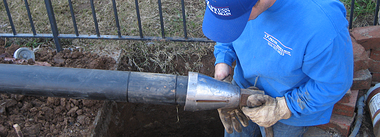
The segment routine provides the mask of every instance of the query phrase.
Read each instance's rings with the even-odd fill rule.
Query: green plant
[[[376,5],[376,3],[372,0],[355,0],[354,2],[354,6],[353,21],[354,27],[361,27],[363,26],[372,25],[372,21],[373,22]],[[345,6],[347,10],[347,15],[348,17],[350,16],[351,6],[352,8],[351,4],[352,0],[341,0],[341,1]]]
[[[29,41],[23,46],[28,47],[35,48],[44,43],[45,42],[39,42],[38,39],[34,39],[33,41]]]

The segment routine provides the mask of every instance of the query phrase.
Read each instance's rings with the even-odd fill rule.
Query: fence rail
[[[119,40],[147,40],[168,41],[191,42],[214,42],[206,38],[190,38],[187,36],[187,32],[184,0],[181,0],[183,31],[184,32],[183,37],[166,37],[165,34],[164,24],[162,10],[161,0],[157,1],[159,13],[160,21],[161,33],[161,37],[151,36],[144,36],[142,27],[141,22],[140,12],[138,0],[135,0],[136,13],[138,25],[139,32],[139,36],[133,36],[121,35],[121,32],[115,0],[112,0],[112,7],[115,19],[115,23],[117,28],[117,35],[100,35],[99,28],[95,10],[94,1],[90,0],[90,3],[92,12],[93,20],[95,27],[96,34],[90,35],[85,35],[79,34],[78,30],[72,2],[71,0],[68,0],[74,30],[76,34],[60,34],[57,27],[57,24],[52,5],[51,0],[44,0],[51,28],[51,34],[37,34],[35,28],[27,0],[24,0],[25,5],[27,12],[32,32],[33,33],[26,33],[18,34],[14,25],[8,5],[7,0],[3,0],[4,5],[7,13],[8,19],[13,33],[0,33],[0,37],[13,38],[53,38],[58,52],[62,50],[60,39],[96,39]],[[351,30],[352,26],[353,17],[355,6],[355,0],[351,0],[351,8],[349,20],[349,27]],[[375,15],[373,24],[376,25],[378,22],[379,0],[376,0],[376,4]]]

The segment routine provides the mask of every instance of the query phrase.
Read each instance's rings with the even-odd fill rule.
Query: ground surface
[[[103,101],[72,99],[62,98],[40,97],[4,94],[0,94],[0,136],[9,137],[13,137],[17,136],[13,125],[18,124],[21,128],[23,135],[28,136],[90,136],[94,129],[93,123],[98,110],[103,106]],[[116,115],[109,125],[107,136],[223,136],[223,129],[216,111],[188,112],[183,111],[183,107],[156,105],[123,103],[119,101],[113,110]],[[82,52],[76,49],[72,50],[67,50],[57,53],[49,47],[41,47],[35,53],[36,57],[36,61],[28,60],[24,61],[20,60],[10,60],[15,50],[19,48],[19,45],[12,45],[4,48],[0,42],[0,63],[27,65],[35,65],[37,64],[50,65],[54,67],[65,67],[95,69],[103,69],[107,70],[114,69],[116,61],[110,57],[101,56],[86,52]],[[201,74],[213,75],[213,57],[210,53],[208,56],[202,56],[203,67],[199,70]],[[188,71],[184,62],[188,62],[199,58],[195,56],[186,59],[182,58],[175,59],[172,63],[176,65],[175,69],[185,74]],[[134,71],[138,69],[134,66],[127,63],[129,59],[128,57],[121,57],[120,64],[117,69],[123,71]],[[144,71],[150,72],[149,68],[145,68]],[[151,70],[159,74],[159,70]]]
[[[64,98],[42,97],[37,97],[18,95],[1,94],[0,99],[0,136],[17,136],[13,127],[14,124],[18,124],[21,128],[22,132],[25,136],[89,136],[93,128],[92,123],[96,115],[99,108],[101,109],[102,101],[90,100],[81,100]],[[55,67],[91,68],[94,69],[108,69],[114,66],[116,62],[111,57],[101,57],[95,54],[85,53],[74,51],[66,50],[58,54],[46,46],[36,52],[36,62],[35,62],[32,60],[24,61],[20,64],[28,65],[32,65],[38,62],[43,62]],[[13,45],[9,47],[0,47],[0,56],[3,56],[0,60],[1,63],[8,63],[21,62],[19,61],[13,61],[4,59],[12,57],[13,53],[20,46],[16,45]]]
[[[40,97],[18,95],[0,94],[0,137],[17,137],[13,124],[18,124],[24,136],[90,136],[94,132],[94,120],[99,110],[103,107],[104,101],[72,99],[64,98]],[[213,136],[218,137],[223,136],[223,128],[216,111],[187,112],[183,110],[183,106],[168,106],[119,102],[113,103],[111,111],[111,122],[107,124],[106,136],[173,136],[177,137],[196,136]],[[130,63],[130,56],[122,55],[117,63],[114,58],[106,56],[100,56],[94,53],[82,52],[81,49],[65,50],[57,54],[50,46],[41,46],[35,53],[36,57],[36,61],[11,60],[13,53],[20,45],[2,46],[0,38],[0,63],[27,65],[50,65],[54,67],[68,67],[77,68],[98,69],[126,71],[138,71],[138,67]],[[203,65],[198,71],[203,74],[212,76],[214,59],[210,50],[208,54],[199,58],[196,54],[186,58],[176,58],[172,60],[174,70],[181,74],[187,75],[190,66],[186,62],[199,62]],[[372,137],[372,125],[368,112],[367,107],[364,112],[365,116],[358,136],[363,137],[367,136]],[[148,72],[163,73],[158,69],[151,69],[152,67],[147,67],[142,69]],[[150,60],[138,59],[131,59],[140,62],[145,62]],[[327,135],[340,136],[332,133]]]

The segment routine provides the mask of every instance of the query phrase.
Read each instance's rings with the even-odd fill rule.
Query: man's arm
[[[214,55],[216,59],[215,64],[215,69],[214,78],[220,80],[224,79],[232,73],[232,62],[236,60],[236,54],[233,48],[232,43],[217,43],[214,47]]]
[[[297,117],[304,114],[310,114],[330,108],[343,97],[346,92],[348,91],[352,84],[353,76],[353,55],[351,39],[347,31],[342,30],[335,39],[334,38],[328,46],[314,46],[315,48],[308,48],[304,57],[304,61],[302,69],[304,73],[310,77],[310,80],[303,85],[290,91],[285,94],[285,98],[288,106],[293,115]]]
[[[317,112],[326,110],[330,108],[344,96],[344,95],[351,86],[353,77],[353,55],[352,46],[348,32],[341,32],[343,33],[324,45],[316,45],[306,50],[306,54],[305,55],[302,70],[311,79],[304,84],[285,93],[283,97],[274,98],[267,95],[252,95],[248,97],[247,104],[263,104],[258,107],[253,108],[247,107],[242,108],[243,113],[249,117],[254,122],[261,126],[268,127],[274,124],[279,120],[284,119],[288,119],[292,116],[299,117],[304,115],[313,114]],[[323,44],[323,41],[318,43]]]

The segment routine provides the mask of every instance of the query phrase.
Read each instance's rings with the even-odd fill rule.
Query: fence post
[[[118,36],[120,39],[121,35],[121,32],[119,22],[117,10],[116,1],[114,0],[112,0],[113,6],[113,8],[115,19],[117,30]]]
[[[36,32],[33,21],[29,7],[27,0],[24,0],[26,9],[28,14],[28,16],[30,23],[32,31],[34,36],[36,35]]]
[[[349,21],[349,29],[352,29],[353,17],[355,5],[353,4],[355,4],[355,0],[351,0],[350,14]]]
[[[72,1],[70,0],[68,0],[70,9],[70,11],[72,19],[74,30],[77,37],[79,36],[79,31],[78,33],[77,25],[75,17],[74,10],[72,5]]]
[[[380,0],[377,0],[376,4],[375,15],[374,20],[374,24],[372,25],[377,25],[378,21],[378,16],[379,8]]]
[[[161,33],[163,40],[165,37],[165,33],[164,24],[162,10],[161,0],[158,0],[158,4],[160,19],[161,29]]]
[[[140,37],[141,38],[145,37],[143,35],[141,21],[139,7],[138,0],[135,0],[136,13],[138,21],[138,24]]]
[[[49,20],[51,25],[51,29],[53,34],[53,38],[56,46],[57,51],[60,52],[62,50],[58,36],[59,35],[57,26],[55,18],[54,13],[51,2],[51,0],[45,0],[45,4],[47,11]]]
[[[184,37],[185,39],[189,38],[187,37],[187,33],[186,18],[185,9],[184,0],[181,0],[182,12],[183,23]]]
[[[4,4],[8,17],[11,27],[13,34],[13,35],[17,35],[14,24],[13,23],[13,22],[9,8],[6,0],[3,0]]]
[[[100,37],[100,34],[97,20],[95,6],[94,7],[94,2],[95,1],[91,0],[90,1],[92,12],[94,23],[97,36],[98,37]]]

